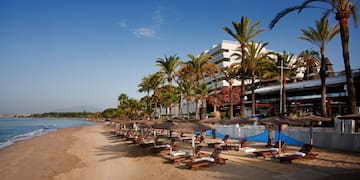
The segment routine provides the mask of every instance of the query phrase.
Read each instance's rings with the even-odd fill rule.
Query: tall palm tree
[[[181,63],[180,58],[179,56],[173,55],[175,56],[171,56],[163,58],[158,58],[156,62],[159,67],[161,68],[161,72],[163,72],[167,79],[168,83],[168,87],[172,86],[172,82],[175,75],[176,69],[180,64]]]
[[[245,115],[245,98],[244,100],[245,94],[245,78],[246,68],[245,57],[247,45],[248,42],[252,39],[259,34],[265,30],[263,29],[257,29],[257,26],[261,23],[258,21],[256,22],[252,25],[250,25],[250,19],[247,17],[243,16],[240,21],[241,22],[232,22],[233,27],[234,31],[227,27],[222,28],[235,39],[239,42],[240,46],[241,54],[241,73],[240,71],[241,77],[241,83],[240,108],[240,114],[243,118]]]
[[[151,120],[151,113],[152,111],[150,93],[152,87],[151,86],[150,77],[148,76],[144,77],[143,78],[138,86],[139,87],[138,92],[146,92],[147,96],[146,94],[146,101],[149,114],[150,117],[149,117]]]
[[[180,87],[184,96],[184,97],[186,100],[187,119],[190,119],[190,102],[192,99],[194,95],[194,87],[192,85],[191,81],[183,81],[183,82]]]
[[[178,102],[178,97],[176,92],[176,88],[172,87],[171,86],[169,90],[169,88],[164,86],[165,87],[160,88],[160,96],[159,101],[160,99],[161,104],[165,105],[167,107],[171,107],[172,105],[173,104]],[[172,118],[172,108],[166,108],[166,114],[167,120],[173,119]]]
[[[298,56],[298,58],[302,61],[303,61],[305,69],[304,78],[304,79],[309,80],[310,78],[310,73],[312,73],[314,72],[316,68],[320,66],[320,59],[319,54],[317,51],[310,49],[312,50],[307,50],[309,49],[302,51]]]
[[[268,43],[257,43],[254,41],[248,44],[248,45],[246,57],[246,62],[248,70],[248,72],[251,78],[251,84],[252,104],[252,115],[255,115],[256,111],[255,84],[255,80],[261,77],[264,70],[265,69],[269,67],[269,64],[273,64],[269,57],[269,55],[274,53],[264,51],[266,45],[267,47]]]
[[[152,112],[156,113],[156,109],[158,106],[159,97],[160,89],[161,86],[164,82],[163,76],[161,72],[157,72],[153,74],[152,74],[149,76],[150,80],[151,88],[153,92],[154,105],[155,111]]]
[[[212,62],[210,62],[211,56],[207,54],[203,51],[199,56],[195,56],[191,54],[187,56],[191,59],[185,63],[183,63],[179,69],[179,73],[181,73],[185,76],[189,78],[194,78],[194,82],[196,87],[200,86],[201,82],[205,80],[205,77],[211,77],[215,78],[216,73],[220,72],[220,70],[216,64]],[[200,119],[199,108],[198,103],[199,105],[199,99],[195,97],[196,115],[195,119]]]
[[[127,94],[123,93],[121,93],[118,98],[119,103],[120,107],[121,105],[126,103],[128,99],[128,98]]]
[[[347,82],[348,90],[348,104],[350,107],[350,113],[357,113],[356,104],[356,95],[353,77],[352,76],[348,43],[349,39],[349,31],[348,22],[351,15],[352,15],[355,28],[358,24],[358,14],[357,7],[355,1],[349,0],[306,0],[300,5],[291,7],[285,9],[278,13],[275,17],[271,22],[269,26],[272,29],[278,21],[283,17],[289,13],[294,11],[298,11],[300,13],[303,9],[308,8],[318,8],[323,11],[325,11],[325,17],[330,13],[335,13],[335,17],[339,24],[340,28],[340,34],[342,47],[342,51]],[[329,7],[320,7],[312,6],[310,5],[318,2],[325,3]]]
[[[187,119],[190,119],[190,103],[194,96],[194,92],[195,78],[194,76],[190,76],[188,73],[188,69],[184,68],[187,67],[185,64],[186,63],[182,63],[179,69],[176,73],[177,78],[177,82],[182,95],[182,96],[186,101],[186,107],[187,115]],[[181,101],[180,104],[182,103]]]
[[[232,90],[234,81],[236,80],[239,75],[240,70],[240,66],[241,67],[239,63],[234,63],[227,67],[223,69],[222,68],[222,73],[224,76],[224,80],[226,80],[229,84],[229,92],[230,102],[229,117],[230,119],[233,118],[233,95]]]
[[[205,119],[206,117],[207,97],[208,99],[209,94],[213,92],[213,90],[210,86],[209,87],[207,83],[203,83],[199,85],[197,89],[195,89],[195,94],[197,94],[201,99],[202,104],[201,109],[202,110],[201,113],[201,119]]]
[[[333,39],[339,32],[339,26],[338,24],[334,25],[331,27],[329,27],[329,20],[324,17],[319,21],[316,21],[316,29],[311,27],[310,26],[308,30],[302,29],[302,35],[298,38],[304,40],[316,45],[320,48],[321,60],[320,67],[321,89],[321,94],[322,116],[324,117],[328,117],[327,109],[326,104],[326,77],[325,70],[326,72],[325,53],[325,45]]]
[[[164,59],[162,58],[158,58],[156,62],[159,67],[161,67],[161,72],[165,75],[168,82],[168,91],[172,91],[172,83],[174,76],[175,78],[175,73],[177,68],[180,64],[181,63],[180,58],[179,56],[173,55],[174,56],[165,57]],[[170,110],[167,112],[171,113],[172,111],[172,106],[173,104],[166,103],[167,107]],[[167,101],[170,102],[174,102],[172,101]],[[169,95],[168,97],[170,97]]]

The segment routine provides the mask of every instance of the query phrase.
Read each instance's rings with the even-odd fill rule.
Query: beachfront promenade
[[[183,164],[174,165],[169,162],[168,151],[164,151],[159,154],[155,154],[148,148],[142,148],[123,139],[115,136],[111,133],[112,127],[104,124],[100,124],[91,126],[63,129],[48,134],[24,141],[0,150],[0,169],[1,179],[7,180],[28,179],[85,179],[89,180],[110,179],[360,179],[360,154],[315,148],[314,151],[319,154],[318,159],[296,160],[292,164],[281,163],[276,159],[255,158],[252,153],[246,153],[239,151],[222,151],[221,156],[229,159],[224,166],[218,164],[208,167],[201,168],[197,171],[190,170]],[[264,143],[249,142],[248,145],[258,150],[265,149]],[[289,151],[295,151],[300,147],[288,146]],[[177,143],[184,148],[190,148],[190,144]],[[202,151],[209,153],[213,150],[205,146]]]

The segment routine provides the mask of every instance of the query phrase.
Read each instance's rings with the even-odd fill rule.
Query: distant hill
[[[54,110],[53,112],[85,112],[83,111],[88,112],[98,112],[102,111],[98,108],[97,108],[90,106],[73,106],[75,107],[63,108]]]

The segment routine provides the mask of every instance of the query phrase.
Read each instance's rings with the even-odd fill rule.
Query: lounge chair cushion
[[[186,156],[190,157],[194,154],[191,152],[186,152],[182,150],[177,150],[179,151],[172,151],[170,154],[170,156],[174,156],[172,157],[179,156]]]
[[[244,147],[245,148],[240,148],[239,150],[246,153],[253,152],[257,151],[256,150],[256,148]]]
[[[147,140],[149,141],[144,140],[143,143],[144,144],[154,144],[156,142],[153,140]]]
[[[186,152],[181,150],[177,150],[179,151],[174,151],[169,154],[172,156],[182,156],[186,154]]]
[[[275,151],[278,152],[279,150],[279,148],[270,148],[271,151]]]
[[[300,152],[296,152],[295,155],[300,156],[306,156],[306,153]]]
[[[170,148],[170,145],[169,144],[166,144],[162,145],[156,145],[155,148]]]
[[[210,157],[200,157],[202,158],[198,158],[194,160],[194,162],[201,161],[206,161],[213,162],[216,160],[214,158]]]

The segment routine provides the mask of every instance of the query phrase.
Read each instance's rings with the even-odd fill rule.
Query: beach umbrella
[[[170,132],[170,136],[171,138],[171,133],[173,130],[173,128],[174,126],[179,124],[181,122],[178,120],[168,120],[166,121],[162,121],[154,123],[152,126],[154,129],[160,129],[167,130]]]
[[[179,122],[177,121],[158,121],[160,122],[156,122],[153,124],[152,125],[153,128],[156,129],[172,130],[175,125],[179,124]]]
[[[291,124],[290,120],[288,118],[281,116],[270,116],[272,117],[267,117],[259,120],[259,122],[266,125],[269,132],[268,139],[268,141],[267,146],[271,146],[272,143],[271,142],[272,133],[271,133],[274,126],[278,126],[278,132],[279,130],[278,136],[278,140],[279,146],[277,147],[281,147],[281,133],[282,125],[285,124]],[[279,148],[279,156],[281,152],[281,151]]]
[[[140,126],[141,127],[145,127],[147,128],[152,127],[153,124],[157,123],[157,120],[136,120],[132,122]]]
[[[209,125],[201,122],[197,120],[195,121],[185,121],[181,122],[173,127],[172,130],[178,132],[191,133],[201,131],[205,131],[213,128]]]
[[[255,120],[250,118],[236,117],[234,118],[232,118],[228,120],[222,120],[217,123],[224,125],[239,124],[251,124],[255,122]]]
[[[328,122],[332,120],[331,118],[328,118],[320,116],[313,115],[311,114],[312,115],[308,115],[301,117],[300,117],[295,120],[292,121],[296,121],[300,122],[298,121],[305,123],[310,123],[310,127],[309,131],[310,137],[310,142],[309,142],[312,146],[313,144],[313,122]]]
[[[213,118],[209,118],[200,120],[200,122],[207,124],[212,127],[212,133],[213,139],[216,139],[216,125],[214,124],[217,124],[223,120],[219,117],[211,117]]]
[[[195,155],[195,136],[193,133],[195,132],[202,131],[200,132],[205,131],[211,129],[212,129],[212,127],[206,124],[201,122],[198,120],[189,120],[187,121],[183,121],[177,125],[175,126],[174,126],[172,130],[177,132],[192,133],[192,142],[193,156]]]
[[[254,122],[254,120],[253,119],[241,117],[239,116],[240,117],[235,117],[228,120],[224,120],[220,118],[216,117],[205,119],[200,121],[200,122],[208,124],[211,124],[212,129],[215,131],[215,124],[227,125],[236,124],[250,124]],[[216,138],[215,136],[214,138]]]
[[[313,114],[309,115],[308,115],[300,117],[294,120],[309,122],[326,122],[331,121],[331,118],[321,117],[323,116],[311,115]]]
[[[220,117],[210,117],[212,118],[208,118],[200,120],[200,122],[205,123],[214,124],[222,120],[221,119]]]

